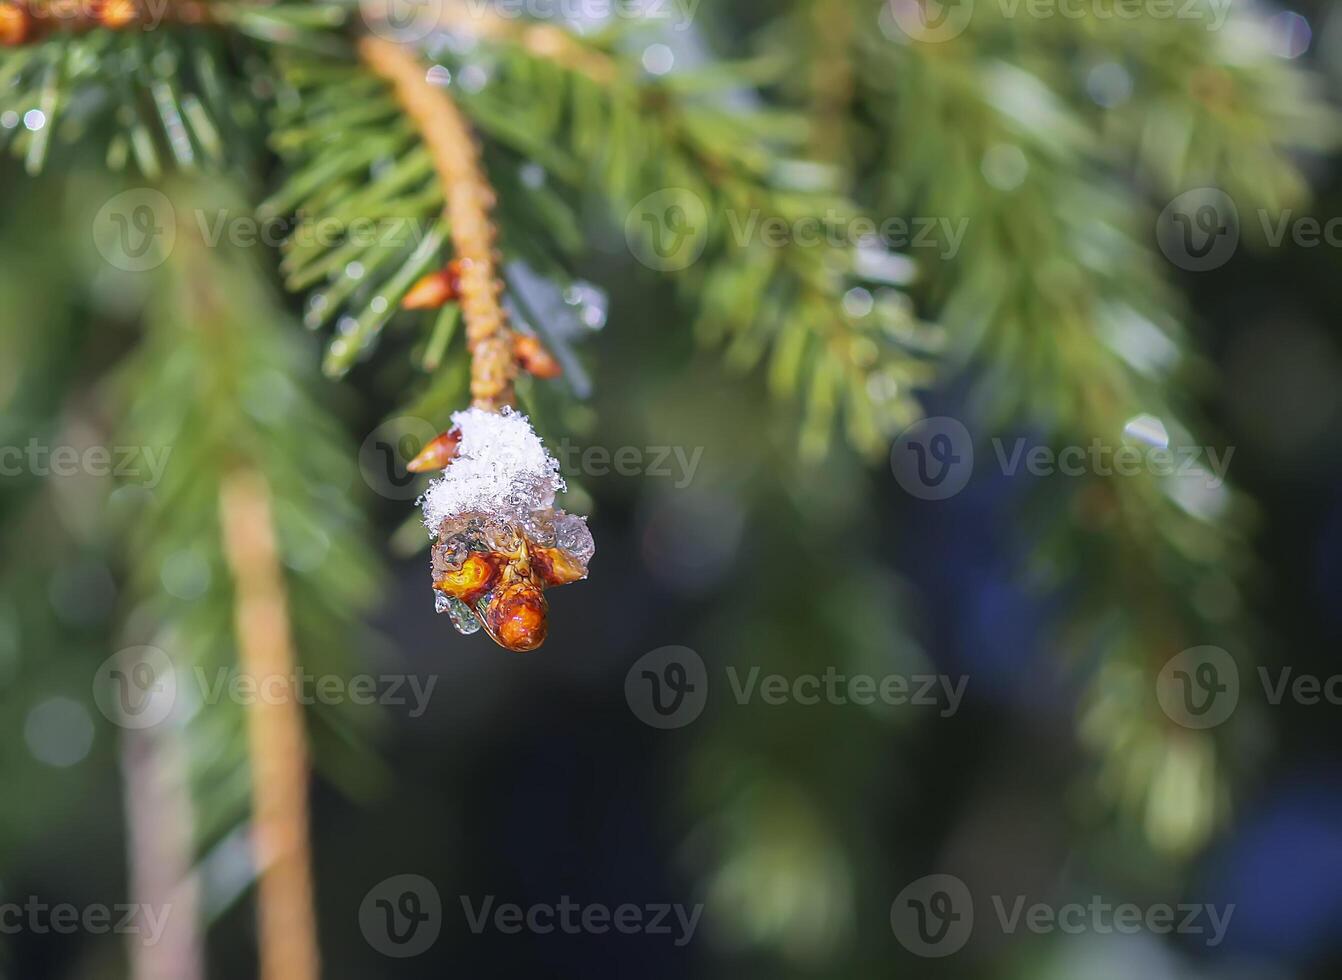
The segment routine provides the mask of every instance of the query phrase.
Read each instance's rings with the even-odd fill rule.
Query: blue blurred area
[[[1229,955],[1249,955],[1291,964],[1303,971],[1339,949],[1338,923],[1342,921],[1342,781],[1338,777],[1335,760],[1316,758],[1293,762],[1290,772],[1267,782],[1258,800],[1240,816],[1234,834],[1208,859],[1207,892],[1216,902],[1235,905],[1234,926],[1228,933],[1223,952]]]

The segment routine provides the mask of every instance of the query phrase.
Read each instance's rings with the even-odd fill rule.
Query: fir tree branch
[[[1140,22],[1117,29],[1087,21],[1058,23],[1026,38],[1023,25],[984,8],[964,34],[940,45],[856,36],[867,105],[883,124],[885,205],[895,211],[965,218],[971,223],[960,256],[930,269],[933,297],[944,302],[943,320],[962,354],[974,359],[987,416],[997,422],[1014,414],[1042,424],[1055,443],[1120,442],[1129,422],[1149,416],[1161,419],[1173,447],[1200,445],[1184,421],[1189,355],[1176,306],[1152,252],[1154,219],[1115,162],[1134,157],[1149,165],[1152,144],[1131,123],[1164,119],[1178,132],[1191,131],[1188,154],[1153,169],[1164,189],[1174,191],[1182,180],[1239,182],[1245,173],[1275,176],[1255,182],[1268,202],[1303,189],[1283,153],[1292,145],[1311,142],[1296,123],[1322,111],[1284,96],[1304,89],[1298,73],[1267,63],[1221,65],[1218,41],[1206,31]],[[1242,654],[1250,627],[1237,607],[1245,569],[1244,504],[1228,487],[1194,488],[1196,474],[1165,480],[1145,474],[1119,478],[1090,477],[1077,494],[1047,495],[1040,512],[1066,515],[1080,527],[1053,525],[1039,552],[1050,557],[1055,584],[1081,583],[1064,647],[1098,653],[1101,663],[1083,710],[1081,737],[1103,760],[1098,789],[1119,811],[1137,817],[1151,843],[1164,850],[1188,854],[1206,841],[1226,809],[1226,770],[1237,755],[1229,726],[1213,734],[1188,732],[1161,715],[1151,694],[1160,665],[1183,647],[1218,642]],[[1102,115],[1076,86],[1070,58],[1079,46],[1093,63],[1114,56],[1120,66],[1144,60],[1132,106]],[[1221,80],[1232,97],[1208,106],[1199,81]],[[1141,46],[1141,37],[1159,37],[1163,55]]]
[[[665,82],[640,80],[632,67],[600,73],[618,80],[607,85],[513,43],[498,47],[495,75],[484,89],[462,100],[483,131],[524,158],[539,160],[571,185],[623,218],[654,194],[706,216],[702,257],[676,272],[682,291],[703,301],[695,332],[706,342],[725,346],[728,365],[739,370],[751,369],[768,355],[770,389],[778,395],[795,396],[803,403],[802,452],[813,458],[825,452],[835,420],[842,415],[850,442],[871,455],[884,451],[885,439],[919,414],[913,390],[929,381],[938,336],[917,322],[905,297],[896,288],[904,282],[903,268],[887,254],[851,239],[860,210],[799,159],[809,132],[802,116],[742,107],[750,86],[730,73],[712,88],[738,89],[729,105],[714,93],[694,98],[694,78],[669,77]],[[778,246],[760,240],[759,227],[781,221],[786,228],[819,219],[825,226],[819,242],[791,239]],[[849,312],[843,300],[855,286],[876,289],[877,302],[857,313]],[[617,65],[617,55],[575,36],[569,42]],[[779,160],[794,162],[805,179],[793,179]],[[641,223],[628,232],[641,237],[658,233]]]
[[[251,757],[267,976],[312,976],[316,960],[304,910],[307,760],[302,741],[310,736],[317,765],[349,791],[367,790],[358,781],[378,771],[376,762],[359,746],[376,717],[354,705],[316,707],[305,720],[294,703],[243,705],[226,696],[239,666],[288,691],[298,662],[309,676],[346,674],[350,646],[361,633],[360,620],[376,590],[377,570],[350,487],[357,481],[349,448],[329,413],[314,400],[310,352],[295,343],[249,256],[223,242],[207,246],[192,215],[237,208],[235,196],[180,183],[170,188],[180,218],[174,250],[153,282],[144,340],[122,374],[130,401],[121,435],[130,445],[172,448],[171,461],[129,532],[127,551],[133,594],[145,598],[142,620],[161,624],[153,641],[169,653],[181,675],[221,692],[188,719],[181,737],[192,766],[200,843],[207,845],[232,831],[246,816]],[[186,567],[207,586],[201,595],[163,588],[165,568]],[[258,481],[264,484],[265,514],[260,511]]]
[[[1089,117],[1122,165],[1132,167],[1142,187],[1168,198],[1211,180],[1242,204],[1278,210],[1303,201],[1310,191],[1298,164],[1301,153],[1335,149],[1342,134],[1338,114],[1325,101],[1320,77],[1276,51],[1276,34],[1264,11],[1247,4],[1197,3],[1178,19],[1141,18],[1119,25],[1105,18],[1088,18],[1078,29],[1058,31],[1050,39],[1050,58],[1038,58],[1030,65],[1058,92],[1065,93],[1081,115]],[[1059,69],[1075,60],[1092,66],[1086,92],[1066,78]]]
[[[495,198],[478,160],[471,129],[447,93],[425,81],[425,67],[415,55],[388,40],[370,36],[360,40],[360,55],[375,73],[392,83],[399,101],[418,127],[447,199],[447,216],[457,260],[454,270],[471,360],[470,388],[474,406],[493,412],[514,402],[513,383],[519,370],[514,353],[513,335],[497,297],[501,286],[495,267],[494,246],[495,231],[489,213]]]
[[[445,0],[434,7],[436,31],[459,33],[493,43],[508,44],[533,56],[580,74],[600,85],[617,84],[623,72],[621,66],[603,51],[583,43],[567,30],[552,24],[535,22],[518,17],[503,17],[492,5],[473,3],[468,0]],[[392,23],[385,10],[371,0],[359,2],[359,12],[369,26],[387,31]]]
[[[35,2],[31,0],[3,0],[0,4],[0,46],[14,47],[30,44],[56,33],[71,34],[100,29],[120,31],[157,29],[161,24],[199,25],[211,22],[212,4],[196,0],[181,0],[160,4],[151,4],[145,0],[106,0],[84,4],[76,3],[66,4]]]
[[[308,785],[309,775],[306,733],[293,682],[297,660],[292,644],[285,586],[280,568],[268,482],[257,470],[245,468],[231,473],[219,489],[220,521],[224,551],[234,582],[236,630],[241,668],[266,695],[250,707],[248,717],[253,803],[253,840],[260,872],[258,900],[261,976],[265,980],[316,980],[319,966],[309,839]]]
[[[23,159],[30,175],[45,168],[54,144],[94,144],[105,149],[107,168],[116,171],[131,169],[155,179],[171,168],[186,170],[218,170],[228,163],[246,164],[261,142],[256,92],[266,91],[266,65],[239,39],[224,33],[167,25],[150,31],[99,29],[80,34],[57,32],[29,45],[0,52],[0,147]],[[236,84],[241,76],[253,79],[253,93]]]

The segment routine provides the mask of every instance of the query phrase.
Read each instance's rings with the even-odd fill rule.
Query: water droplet
[[[862,287],[853,287],[846,292],[842,301],[845,312],[855,318],[866,317],[874,307],[874,300],[870,291]]]
[[[600,330],[607,323],[609,298],[604,291],[584,281],[576,281],[565,290],[563,299],[569,305],[578,307],[578,318],[583,325],[593,330]]]
[[[659,76],[667,74],[674,67],[675,57],[670,47],[661,43],[656,43],[648,46],[643,53],[642,62],[644,68],[650,75]]]
[[[1029,162],[1023,151],[1013,144],[999,143],[989,148],[984,155],[981,164],[981,170],[987,182],[998,190],[1007,191],[1013,190],[1023,183],[1029,171]]]
[[[1272,47],[1275,53],[1281,57],[1289,59],[1299,58],[1309,49],[1312,39],[1312,29],[1308,20],[1301,14],[1286,10],[1271,17],[1270,26],[1272,37]]]
[[[908,284],[914,280],[918,267],[908,256],[886,250],[884,246],[870,247],[860,245],[854,252],[854,273],[864,279],[896,284]]]
[[[24,114],[23,121],[25,128],[31,131],[37,131],[43,128],[46,123],[46,118],[45,113],[38,109],[33,109],[28,111]]]
[[[1126,102],[1131,94],[1133,86],[1132,76],[1124,66],[1116,62],[1105,62],[1095,66],[1088,74],[1086,81],[1087,90],[1091,98],[1096,104],[1106,108],[1114,108]]]
[[[452,622],[457,631],[465,635],[470,635],[480,630],[482,624],[473,611],[463,602],[453,597],[445,597],[447,601],[447,607]]]
[[[94,741],[94,726],[89,713],[82,704],[69,697],[53,697],[34,706],[27,715],[24,724],[24,737],[30,751],[35,758],[48,765],[63,768],[75,765],[88,755]]]
[[[446,87],[450,85],[452,79],[451,72],[446,67],[439,65],[434,65],[427,70],[426,77],[426,81],[433,85],[441,87]]]
[[[365,268],[361,262],[353,261],[346,265],[345,270],[345,275],[349,278],[355,280],[362,279],[365,273]]]
[[[866,386],[870,399],[877,404],[883,404],[891,401],[898,395],[900,388],[897,379],[885,372],[878,372],[871,375],[867,380]]]
[[[585,519],[560,511],[555,514],[553,522],[556,546],[567,552],[584,566],[589,563],[595,551],[595,544]]]
[[[482,90],[488,82],[488,74],[482,66],[475,64],[464,66],[460,74],[460,84],[465,91],[473,93]]]
[[[18,113],[11,110],[0,114],[0,127],[7,129],[14,129],[19,124],[20,118]]]
[[[1149,414],[1140,414],[1129,420],[1124,426],[1124,434],[1136,440],[1161,449],[1169,448],[1169,435],[1164,423],[1158,418]]]

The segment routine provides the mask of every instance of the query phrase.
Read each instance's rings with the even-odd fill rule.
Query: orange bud
[[[460,295],[460,274],[458,262],[454,260],[444,268],[428,274],[419,279],[402,300],[402,309],[437,309]]]
[[[548,605],[541,590],[529,583],[517,582],[502,589],[482,611],[481,619],[490,636],[501,646],[513,652],[527,652],[542,646],[548,631]]]
[[[98,20],[104,26],[115,29],[125,27],[138,19],[138,11],[134,0],[103,0],[98,9]]]
[[[441,579],[433,583],[436,589],[472,605],[489,591],[498,575],[500,560],[492,554],[474,553],[466,558],[459,570],[449,572]]]
[[[562,373],[562,366],[535,336],[515,332],[513,339],[513,354],[522,369],[538,378],[549,379],[559,377]]]
[[[552,587],[571,583],[586,578],[587,570],[567,553],[558,548],[533,548],[531,555],[533,566],[546,586]]]
[[[437,436],[423,447],[421,451],[407,464],[407,471],[415,473],[445,469],[457,455],[461,439],[460,429],[455,428]]]
[[[28,40],[31,32],[31,26],[29,14],[23,7],[15,3],[5,2],[0,4],[0,46],[18,46]]]

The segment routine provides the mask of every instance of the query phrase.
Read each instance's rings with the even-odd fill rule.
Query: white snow
[[[549,454],[524,414],[505,408],[500,414],[473,408],[453,413],[452,424],[462,432],[457,456],[420,498],[426,528],[434,536],[445,519],[468,512],[482,512],[504,517],[518,518],[553,506],[555,493],[566,489],[555,459]]]

